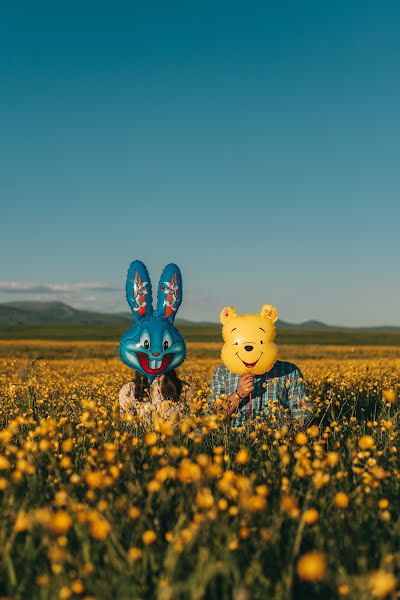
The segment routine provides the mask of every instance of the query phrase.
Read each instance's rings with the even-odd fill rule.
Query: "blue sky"
[[[0,9],[0,252],[0,301],[55,298],[92,310],[125,310],[123,285],[129,261],[140,258],[147,264],[155,285],[165,263],[178,262],[183,272],[185,298],[180,311],[183,318],[216,320],[223,305],[235,305],[239,311],[254,312],[265,302],[275,304],[282,319],[298,322],[311,318],[347,325],[399,324],[400,118],[400,5],[398,0],[379,2],[364,0],[261,2],[213,1],[127,2],[126,1],[3,2]]]

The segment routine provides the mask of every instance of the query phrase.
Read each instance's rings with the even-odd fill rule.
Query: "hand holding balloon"
[[[241,399],[247,397],[254,389],[254,375],[251,373],[246,373],[240,377],[239,386],[238,384],[237,393]]]

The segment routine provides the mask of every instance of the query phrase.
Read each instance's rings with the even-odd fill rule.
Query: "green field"
[[[365,345],[400,346],[400,331],[379,331],[359,329],[337,329],[333,328],[321,329],[291,328],[277,328],[277,343],[282,344],[297,344],[342,345],[352,346]],[[128,328],[125,324],[103,324],[101,325],[20,325],[0,326],[0,339],[10,340],[25,339],[60,340],[98,340],[117,341]],[[219,325],[198,325],[183,325],[179,329],[187,341],[221,342],[221,329]]]

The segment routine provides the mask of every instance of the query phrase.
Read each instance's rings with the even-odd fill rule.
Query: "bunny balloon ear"
[[[126,295],[127,301],[132,311],[135,321],[138,321],[145,317],[149,317],[153,314],[152,299],[152,289],[149,274],[144,264],[141,261],[137,260],[132,262],[128,270],[126,284]]]
[[[157,316],[167,318],[172,324],[175,318],[176,313],[182,301],[182,278],[180,270],[177,265],[171,263],[165,267],[161,276],[158,288],[157,303]]]

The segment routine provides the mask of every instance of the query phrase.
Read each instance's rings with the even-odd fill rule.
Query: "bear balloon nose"
[[[253,346],[249,345],[247,345],[243,348],[245,348],[245,350],[249,352],[253,350]]]

